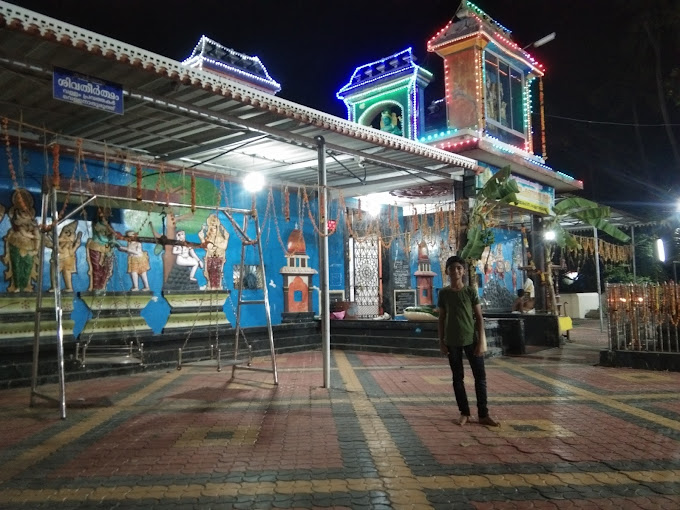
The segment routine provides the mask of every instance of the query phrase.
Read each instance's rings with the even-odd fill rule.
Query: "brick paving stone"
[[[593,331],[580,331],[577,324],[571,342],[562,348],[488,361],[490,409],[504,424],[497,430],[471,423],[462,428],[452,422],[457,416],[448,367],[443,359],[364,352],[333,351],[331,389],[320,388],[322,355],[317,351],[279,355],[279,387],[273,387],[270,374],[240,371],[232,382],[222,374],[187,367],[180,372],[154,372],[66,384],[70,403],[81,397],[80,405],[69,406],[67,420],[59,420],[53,407],[41,406],[26,411],[28,396],[24,389],[0,390],[0,479],[0,508],[60,509],[119,508],[394,508],[402,505],[442,509],[523,508],[680,508],[680,415],[680,373],[642,371],[594,366],[603,345]],[[473,377],[466,376],[471,402],[474,409]],[[268,359],[255,360],[255,364],[266,368]]]

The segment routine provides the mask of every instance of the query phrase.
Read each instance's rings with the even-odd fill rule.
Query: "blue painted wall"
[[[318,271],[319,236],[312,223],[317,217],[317,204],[309,189],[309,201],[300,198],[295,188],[289,192],[290,219],[284,219],[284,191],[279,189],[266,189],[256,194],[256,205],[261,225],[264,260],[273,324],[280,323],[283,310],[283,278],[279,271],[286,263],[284,252],[289,235],[296,226],[303,231],[310,266]],[[41,204],[40,185],[44,176],[52,174],[52,157],[37,151],[24,150],[20,157],[17,150],[12,150],[12,163],[17,179],[11,177],[7,156],[0,161],[0,202],[6,211],[0,223],[0,293],[7,293],[8,283],[4,276],[6,266],[2,260],[5,249],[5,237],[11,226],[7,213],[12,205],[12,193],[16,186],[28,189],[34,198],[34,208],[39,221]],[[521,233],[494,228],[496,242],[491,248],[488,263],[485,255],[477,268],[481,280],[480,293],[484,298],[497,300],[491,306],[505,306],[523,284],[523,273],[517,269],[521,262]],[[62,155],[60,159],[61,189],[68,190],[72,184],[87,189],[90,182],[130,187],[130,196],[136,196],[135,166],[89,160],[78,163],[71,157]],[[163,281],[162,253],[155,253],[156,244],[144,243],[143,248],[150,256],[151,268],[147,275],[153,296],[141,314],[155,333],[160,333],[171,311],[162,295]],[[121,234],[133,229],[141,236],[152,236],[151,224],[157,233],[163,233],[163,226],[172,218],[158,209],[141,205],[140,210],[113,210],[109,220],[112,227]],[[345,246],[346,228],[344,214],[338,214],[338,200],[331,200],[328,218],[337,221],[335,233],[328,238],[330,290],[345,290],[346,261]],[[197,196],[228,207],[250,209],[252,196],[239,183],[223,182],[196,178]],[[223,286],[233,293],[224,306],[224,311],[230,323],[235,324],[236,293],[233,282],[233,268],[240,263],[242,243],[236,230],[224,216],[220,214],[220,221],[230,235],[224,270]],[[77,231],[82,233],[82,242],[77,253],[77,273],[73,275],[74,292],[88,291],[89,281],[85,244],[92,235],[92,221],[96,216],[96,208],[91,207],[72,218],[78,223]],[[157,189],[157,199],[164,202],[166,187],[183,193],[182,203],[190,204],[191,176],[166,171],[157,187],[158,169],[143,168],[145,189]],[[411,287],[416,288],[414,273],[417,269],[418,244],[423,237],[416,233],[411,236],[409,251],[403,238],[393,241],[387,255],[391,259],[408,260],[411,270]],[[184,210],[176,218],[176,230],[186,230],[188,241],[199,243],[198,233],[211,210]],[[432,237],[428,245],[435,292],[448,284],[447,277],[442,278],[441,265],[447,254],[440,256],[440,239],[446,239],[448,234],[445,228],[441,233]],[[127,271],[127,253],[116,251],[114,273],[107,286],[107,291],[130,291],[132,281]],[[242,309],[242,327],[265,325],[264,309],[258,306],[247,306]],[[76,323],[74,333],[78,334],[88,319],[89,310],[77,299],[72,317]],[[49,289],[49,261],[51,249],[45,254],[43,290]],[[257,264],[257,252],[253,246],[246,249],[245,264]],[[83,199],[78,194],[72,194],[63,212],[68,212]],[[262,295],[262,290],[245,290],[244,299],[259,299]],[[313,311],[318,314],[318,295],[316,289],[311,296]],[[401,232],[409,227],[400,210],[399,219]],[[207,283],[200,268],[196,274],[200,287]],[[320,287],[317,273],[312,278],[312,286]],[[203,260],[206,252],[198,247],[195,252]],[[254,237],[254,222],[250,221],[249,236]],[[244,217],[238,214],[233,218],[241,225]],[[61,195],[58,208],[62,209],[65,195]],[[347,206],[357,206],[348,198]],[[494,286],[502,291],[491,292]],[[99,205],[107,205],[104,199]],[[307,211],[307,202],[312,212]]]
[[[298,207],[298,195],[294,189],[290,193],[290,221],[283,217],[284,192],[278,189],[264,189],[255,196],[262,233],[261,241],[273,323],[280,323],[283,310],[283,278],[279,271],[286,263],[284,252],[289,234],[297,225],[303,232],[310,265],[318,271],[319,238],[307,209]],[[15,148],[12,152],[12,165],[15,169],[16,183],[11,177],[7,156],[0,161],[0,202],[6,211],[0,223],[0,293],[7,293],[8,283],[4,274],[6,266],[2,260],[5,250],[5,237],[11,226],[9,214],[14,187],[29,189],[34,200],[34,209],[39,224],[41,205],[40,185],[44,174],[52,174],[52,157],[36,151],[24,150],[20,156]],[[70,157],[62,155],[59,159],[62,191],[73,185],[88,189],[88,182],[103,183],[130,187],[130,196],[136,196],[135,167],[117,163],[104,164],[92,159],[78,164]],[[156,333],[161,331],[170,313],[170,308],[162,295],[163,281],[162,254],[154,252],[156,244],[144,243],[143,248],[149,255],[151,267],[147,274],[153,297],[141,314]],[[141,236],[153,236],[150,224],[158,234],[163,233],[163,224],[171,220],[157,209],[141,205],[141,210],[113,210],[108,223],[120,234],[133,229]],[[236,230],[223,215],[219,215],[222,224],[230,234],[224,269],[223,287],[233,292],[223,308],[228,319],[234,325],[237,294],[233,281],[233,268],[240,263],[242,244]],[[243,189],[240,183],[220,182],[196,178],[197,195],[209,193],[223,206],[250,209],[252,195]],[[76,232],[82,232],[82,242],[76,254],[78,272],[72,276],[74,292],[88,291],[89,283],[86,242],[92,235],[92,221],[96,216],[96,208],[90,207],[72,218],[78,223]],[[344,289],[344,257],[343,238],[345,226],[343,220],[337,222],[337,230],[329,239],[331,281],[330,290]],[[183,215],[176,218],[176,230],[186,230],[188,241],[200,243],[198,233],[211,210],[198,210],[192,215],[189,209],[182,209]],[[127,252],[116,251],[113,275],[107,286],[107,291],[129,291],[132,285],[127,269]],[[253,304],[242,308],[242,327],[265,325],[264,308]],[[168,173],[164,174],[170,188],[184,189],[184,203],[190,204],[190,176]],[[74,333],[78,335],[90,314],[84,304],[76,299],[72,316],[76,324]],[[79,194],[69,195],[67,208],[62,211],[64,195],[60,195],[59,210],[64,214],[70,211],[83,200]],[[145,188],[154,188],[152,180],[158,178],[156,169],[143,168]],[[45,254],[43,285],[45,291],[50,288],[49,265],[51,248]],[[245,264],[258,264],[256,247],[247,247]],[[261,298],[263,290],[244,290],[244,300]],[[316,201],[309,197],[312,218],[316,221],[317,214]],[[199,287],[207,284],[201,268],[196,273]],[[315,290],[312,295],[313,312],[318,313],[318,296]],[[332,202],[329,218],[337,218],[337,203]],[[161,185],[157,194],[159,202],[165,200],[165,187]],[[250,220],[248,236],[255,237],[254,221]],[[243,222],[243,215],[234,213],[234,218],[240,226]],[[203,261],[206,251],[197,247],[196,253]],[[312,285],[319,287],[318,273],[312,277]],[[106,200],[100,200],[97,205],[106,205]]]

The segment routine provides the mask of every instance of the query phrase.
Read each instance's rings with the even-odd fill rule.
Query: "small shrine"
[[[314,312],[312,306],[311,291],[312,276],[318,272],[309,266],[309,257],[306,252],[306,247],[303,232],[296,227],[290,234],[287,242],[286,265],[279,270],[283,277],[283,296],[284,311],[282,315],[282,322],[301,322],[313,319]]]
[[[421,241],[418,246],[418,268],[414,273],[416,280],[418,304],[422,306],[427,305],[433,305],[433,280],[436,274],[436,273],[431,270],[431,265],[426,241]]]
[[[417,140],[423,114],[423,91],[432,79],[432,73],[415,64],[415,59],[411,47],[407,49],[374,62],[357,67],[348,83],[337,92],[336,97],[345,103],[348,113],[348,120],[367,126],[372,126],[382,131]]]

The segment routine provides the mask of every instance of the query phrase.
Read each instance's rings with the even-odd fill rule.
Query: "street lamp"
[[[664,243],[662,239],[657,239],[656,242],[656,248],[658,260],[665,263],[666,257]]]
[[[539,47],[555,39],[556,35],[556,32],[551,33],[532,43],[531,43],[523,48],[525,50],[530,47]]]
[[[245,177],[243,181],[244,188],[249,192],[254,193],[258,193],[264,186],[264,177],[259,173],[255,172],[249,172]]]

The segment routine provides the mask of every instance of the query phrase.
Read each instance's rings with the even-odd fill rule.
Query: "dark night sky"
[[[674,157],[659,109],[653,68],[645,69],[653,60],[642,30],[642,15],[650,10],[649,5],[668,6],[679,14],[674,26],[680,28],[680,9],[673,0],[591,0],[587,1],[505,0],[479,0],[476,4],[513,33],[514,41],[524,46],[555,30],[556,40],[530,51],[546,68],[545,87],[548,165],[584,181],[585,196],[617,207],[645,213],[663,212],[664,205],[680,195],[680,167]],[[250,0],[241,3],[225,0],[192,0],[85,2],[79,0],[20,0],[13,3],[177,60],[185,59],[203,34],[235,50],[260,57],[272,77],[283,86],[279,96],[344,118],[345,106],[335,98],[335,92],[346,83],[356,67],[412,46],[419,63],[436,75],[427,90],[428,100],[443,96],[441,57],[426,52],[426,41],[454,15],[459,0],[388,1]],[[667,78],[672,67],[665,62],[680,62],[678,29],[668,31],[671,37],[662,36],[662,75]],[[668,101],[674,140],[680,144],[680,108]]]

